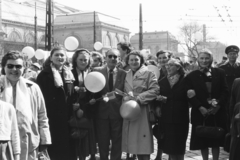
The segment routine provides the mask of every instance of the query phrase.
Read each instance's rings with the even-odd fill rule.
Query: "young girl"
[[[0,157],[0,160],[19,160],[20,150],[20,140],[17,122],[16,116],[16,112],[13,106],[9,103],[3,102],[1,99],[0,102],[0,152],[2,153]]]

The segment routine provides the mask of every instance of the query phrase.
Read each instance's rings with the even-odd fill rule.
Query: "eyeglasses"
[[[7,64],[7,68],[9,69],[13,69],[15,67],[16,69],[20,69],[24,66],[20,65]]]
[[[108,58],[112,59],[111,58],[117,59],[119,57],[115,55],[108,55]]]

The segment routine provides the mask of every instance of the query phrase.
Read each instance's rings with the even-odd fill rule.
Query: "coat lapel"
[[[108,80],[109,76],[108,78],[107,66],[105,66],[102,71],[102,73],[106,79],[106,82],[105,89],[107,93],[109,90],[109,81]]]
[[[198,72],[198,78],[197,79],[201,82],[199,84],[201,89],[202,88],[203,89],[206,95],[208,95],[209,94],[207,88],[207,87],[204,80],[203,79],[202,74],[200,70],[198,70],[199,74]]]

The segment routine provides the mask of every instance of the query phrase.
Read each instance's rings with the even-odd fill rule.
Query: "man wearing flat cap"
[[[228,93],[231,93],[232,85],[235,79],[240,77],[240,63],[238,62],[237,61],[239,51],[239,47],[235,45],[229,45],[225,50],[225,52],[228,58],[228,62],[220,66],[220,68],[224,70],[226,75],[226,78],[228,86],[230,92]],[[229,108],[229,102],[227,106],[229,118],[229,122],[230,124],[230,120],[232,113],[233,109]],[[230,99],[230,94],[229,97]]]

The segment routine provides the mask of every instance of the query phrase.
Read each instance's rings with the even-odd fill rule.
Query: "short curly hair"
[[[97,57],[98,61],[99,59],[100,65],[101,66],[102,66],[104,61],[104,57],[101,53],[94,51],[90,52],[92,53],[91,56],[93,57]]]
[[[139,52],[141,51],[135,50],[132,51],[127,55],[126,60],[126,64],[129,65],[129,63],[128,62],[131,55],[135,55],[139,57],[140,59],[140,66],[141,66],[145,63],[144,56]]]
[[[77,66],[77,62],[76,61],[79,55],[82,54],[84,53],[82,52],[86,52],[89,56],[89,59],[87,67],[88,69],[91,65],[91,53],[86,49],[83,48],[76,50],[73,55],[72,58],[72,64],[73,68],[76,68]]]
[[[8,52],[3,56],[1,63],[2,68],[1,73],[1,74],[6,75],[5,71],[4,69],[6,65],[8,60],[15,60],[20,59],[24,60],[23,56],[22,56],[21,52],[20,52],[16,50],[12,50]],[[23,65],[25,68],[24,62]]]

